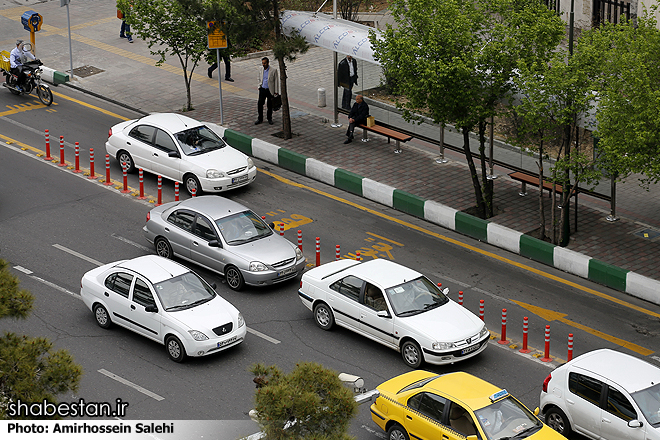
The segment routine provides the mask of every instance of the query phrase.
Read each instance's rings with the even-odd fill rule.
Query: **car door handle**
[[[154,156],[158,157],[158,154],[154,152],[153,155]]]
[[[572,405],[574,405],[574,401],[570,400],[571,399],[566,399],[566,402]]]
[[[192,244],[194,246],[199,246],[199,244],[195,241],[193,241]]]
[[[406,415],[406,417],[407,419],[412,421],[413,420],[412,417],[411,417],[408,415]]]
[[[167,227],[166,227],[163,229],[167,232],[170,232],[170,229]]]
[[[136,310],[136,307],[133,305],[132,305],[129,307],[133,310]]]
[[[608,419],[603,417],[602,420],[602,422],[607,423],[611,423],[611,420]]]
[[[108,292],[104,292],[104,295],[107,297],[109,297],[109,293]]]
[[[131,145],[131,143],[129,142],[125,143],[128,145]]]
[[[445,439],[449,439],[449,437],[443,434],[442,437],[443,440]]]

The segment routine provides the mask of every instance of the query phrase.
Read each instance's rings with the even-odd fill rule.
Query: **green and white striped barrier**
[[[41,65],[42,73],[41,78],[45,81],[50,83],[56,85],[62,84],[69,81],[69,75]]]

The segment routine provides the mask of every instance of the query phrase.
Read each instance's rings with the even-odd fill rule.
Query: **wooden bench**
[[[521,196],[527,196],[526,188],[526,184],[530,184],[537,187],[539,186],[539,180],[538,176],[534,176],[527,174],[519,172],[515,172],[508,174],[510,178],[521,182],[521,190],[519,194]],[[543,180],[543,189],[548,191],[549,196],[552,194],[553,184],[552,182]],[[561,185],[555,185],[555,191],[558,193],[562,193],[563,189]]]
[[[413,136],[398,132],[392,129],[381,126],[377,124],[371,127],[367,127],[366,124],[360,124],[359,127],[363,129],[362,143],[369,141],[367,134],[367,131],[371,131],[378,134],[388,137],[388,143],[390,143],[390,139],[396,139],[396,148],[394,151],[395,155],[401,153],[400,142],[406,142],[412,139]]]

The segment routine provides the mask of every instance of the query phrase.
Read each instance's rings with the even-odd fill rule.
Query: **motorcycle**
[[[25,78],[22,84],[18,88],[18,75],[12,73],[0,67],[0,72],[4,75],[5,81],[2,85],[10,90],[14,94],[18,95],[23,94],[28,95],[35,91],[40,101],[46,106],[50,106],[53,101],[53,95],[50,87],[41,80],[42,69],[40,68],[43,64],[39,59],[23,63],[23,71]]]

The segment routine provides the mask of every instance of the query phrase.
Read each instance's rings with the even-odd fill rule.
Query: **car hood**
[[[225,146],[225,147],[202,154],[185,156],[185,160],[203,169],[216,169],[224,172],[235,170],[242,167],[247,167],[248,164],[246,155],[239,151],[229,146]]]
[[[286,239],[278,235],[274,234],[267,237],[243,244],[229,247],[238,256],[243,258],[247,261],[259,261],[267,265],[271,265],[288,259],[295,258],[296,256],[293,244]]]
[[[238,311],[233,305],[217,295],[214,299],[206,303],[187,309],[169,312],[168,313],[170,317],[180,322],[184,327],[199,331],[210,330],[230,322],[235,323]]]
[[[477,335],[484,324],[479,318],[463,307],[451,301],[441,306],[416,315],[398,318],[400,321],[413,328],[418,332],[426,335],[429,339],[440,342],[453,342]]]

